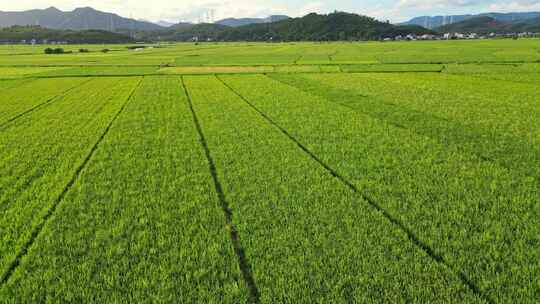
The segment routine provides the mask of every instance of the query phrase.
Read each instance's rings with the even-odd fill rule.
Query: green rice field
[[[540,39],[463,41],[318,43],[237,43],[165,44],[134,52],[123,45],[62,46],[73,54],[44,55],[44,46],[0,45],[0,303],[540,303]]]

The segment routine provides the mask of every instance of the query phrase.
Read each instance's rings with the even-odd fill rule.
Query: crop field
[[[133,51],[125,45],[62,46],[72,54],[44,55],[44,46],[0,45],[0,303],[492,303],[540,303],[540,39],[367,43],[236,43],[166,44]]]

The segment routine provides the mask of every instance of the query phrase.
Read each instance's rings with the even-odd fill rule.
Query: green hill
[[[14,26],[0,30],[0,42],[16,42],[35,39],[40,41],[44,39],[72,43],[130,43],[135,39],[139,41],[191,41],[196,40],[205,41],[338,41],[377,40],[388,37],[411,34],[421,35],[435,32],[416,25],[394,25],[365,16],[342,12],[337,12],[325,15],[313,13],[300,18],[293,18],[272,23],[256,24],[234,27],[216,24],[195,24],[183,23],[159,30],[130,30],[126,29],[118,30],[114,33],[101,30],[74,31],[70,30],[54,30],[36,26]]]
[[[132,38],[122,34],[109,32],[101,30],[86,30],[82,31],[64,30],[55,30],[43,28],[39,26],[12,26],[12,27],[0,29],[0,43],[17,43],[23,40],[30,41],[35,39],[39,44],[45,40],[49,42],[55,41],[58,42],[65,42],[74,44],[97,43],[130,43],[134,42]]]
[[[396,26],[389,23],[381,22],[370,17],[341,12],[336,12],[326,15],[313,13],[300,18],[293,18],[273,23],[261,24],[254,24],[237,27],[230,27],[214,24],[184,25],[153,33],[144,38],[152,39],[159,35],[161,40],[182,41],[192,40],[195,36],[200,40],[235,41],[316,41],[361,40],[375,40],[387,37],[393,37],[397,35],[434,33],[419,26]]]
[[[476,17],[459,22],[451,24],[436,28],[437,31],[442,33],[451,32],[458,32],[469,33],[473,32],[481,34],[503,31],[507,24],[499,21],[491,17],[487,16],[479,16],[481,17]]]
[[[514,22],[509,26],[509,29],[515,32],[531,32],[540,33],[540,17],[539,17],[537,18],[536,18]]]
[[[436,31],[442,33],[453,32],[486,34],[493,33],[497,33],[501,34],[508,33],[533,32],[540,32],[540,18],[535,18],[524,20],[520,20],[512,22],[504,22],[488,16],[481,16],[473,18],[464,21],[436,28]]]

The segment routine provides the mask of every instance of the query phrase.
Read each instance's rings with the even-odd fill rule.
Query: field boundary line
[[[208,71],[210,72],[197,72],[175,73],[151,73],[129,74],[103,74],[67,75],[69,74],[61,75],[48,75],[25,77],[19,79],[45,79],[68,78],[110,78],[121,77],[126,78],[131,77],[154,76],[168,77],[171,76],[203,76],[226,75],[249,75],[272,74],[317,74],[321,73],[330,74],[336,74],[340,73],[345,74],[378,74],[387,73],[391,74],[406,73],[442,73],[442,70],[400,70],[360,71],[343,71],[342,67],[338,65],[324,65],[325,66],[338,66],[338,71],[321,71],[323,65],[313,65],[311,66],[317,66],[318,70],[297,72],[281,72],[275,71],[276,66],[267,66],[272,67],[273,71],[259,72],[227,72],[219,73]],[[312,65],[303,65],[300,64],[291,66],[310,66]],[[458,74],[450,74],[454,76]]]
[[[20,264],[43,230],[43,229],[55,212],[69,191],[75,183],[94,155],[102,141],[106,137],[114,123],[124,110],[136,91],[140,86],[144,78],[142,76],[137,85],[133,88],[128,97],[116,114],[113,117],[101,135],[92,147],[90,151],[84,159],[82,163],[76,168],[75,172],[70,180],[63,189],[61,193],[53,203],[46,211],[40,222],[33,228],[30,237],[20,249],[15,258],[10,264],[7,270],[0,279],[0,288],[6,284],[12,276]]]
[[[58,99],[64,96],[70,92],[78,88],[79,88],[93,80],[94,79],[89,79],[64,91],[29,109],[22,112],[2,123],[0,123],[0,132],[5,130],[6,128],[5,127],[11,123],[26,115],[38,110],[43,107],[44,107],[53,103]]]
[[[3,64],[5,65],[0,65],[0,68],[42,68],[53,67],[66,68],[89,67],[159,67],[159,64],[136,64],[132,65],[128,64],[75,64],[34,64],[36,65],[30,64],[21,64],[9,65]]]
[[[167,74],[155,73],[141,73],[137,74],[77,74],[69,75],[71,74],[48,75],[33,75],[25,78],[32,79],[45,79],[66,78],[114,78],[116,77],[121,78],[132,77],[155,76],[167,76]]]
[[[449,65],[453,64],[464,65],[510,65],[533,64],[540,64],[540,60],[501,60],[499,61],[432,61],[404,62],[380,62],[375,64],[390,65]],[[35,65],[29,64],[22,64],[16,65],[5,64],[0,66],[0,68],[43,68],[52,67],[65,68],[90,67],[94,68],[105,67],[121,68],[142,67],[154,67],[159,68],[163,67],[159,64],[89,64],[39,64]],[[196,64],[188,65],[173,63],[172,67],[201,67],[224,66],[224,64]],[[270,66],[267,64],[257,64],[257,63],[248,65],[244,64],[233,63],[225,66],[241,67],[244,66]],[[340,63],[333,60],[329,65],[370,65],[372,64],[360,63]],[[314,65],[307,63],[287,63],[286,62],[274,64],[275,65]]]
[[[333,176],[368,203],[368,205],[382,215],[392,224],[405,233],[407,237],[414,245],[420,249],[436,262],[442,265],[453,272],[462,282],[466,286],[476,295],[488,303],[494,303],[494,301],[482,292],[479,287],[474,284],[464,273],[455,269],[440,255],[436,253],[434,249],[424,242],[400,220],[392,215],[369,195],[364,191],[361,190],[318,157],[286,130],[270,118],[270,117],[260,110],[246,98],[235,90],[218,76],[216,75],[217,79],[250,107],[266,120],[270,124],[280,131],[300,148],[304,152],[326,170]]]
[[[232,219],[233,215],[232,211],[223,191],[222,186],[217,174],[217,170],[205,137],[199,120],[194,109],[191,96],[185,84],[184,77],[180,77],[182,87],[187,98],[189,108],[190,108],[195,126],[199,136],[199,140],[204,150],[208,162],[209,168],[223,213],[225,217],[226,223],[230,233],[229,234],[243,278],[246,283],[250,293],[250,302],[255,303],[260,303],[260,294],[254,279],[250,265],[245,254],[245,250],[242,247],[238,233]]]

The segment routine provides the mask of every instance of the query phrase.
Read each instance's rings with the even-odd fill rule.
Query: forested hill
[[[238,27],[230,27],[214,24],[202,24],[187,26],[172,27],[168,29],[152,33],[140,38],[160,37],[161,40],[178,41],[186,41],[191,40],[195,37],[201,40],[230,41],[324,41],[351,40],[374,40],[386,37],[393,37],[397,35],[434,33],[432,31],[416,25],[398,26],[376,20],[370,17],[341,12],[337,12],[326,15],[313,13],[300,18],[294,18],[272,23],[247,25]]]
[[[0,11],[0,28],[18,25],[22,26],[31,25],[38,25],[47,28],[68,30],[87,30],[94,29],[112,31],[119,29],[146,30],[156,30],[162,28],[161,26],[148,22],[126,18],[110,13],[99,11],[89,7],[85,7],[77,8],[72,11],[65,12],[53,7],[42,10],[38,9],[19,12],[6,12]]]
[[[501,22],[512,23],[510,22],[524,21],[529,19],[540,18],[540,12],[512,12],[508,13],[484,13],[476,15],[456,15],[434,16],[427,16],[417,17],[410,20],[402,24],[409,24],[420,25],[430,29],[434,29],[443,26],[452,24],[479,17],[489,17]]]
[[[540,18],[535,18],[524,20],[520,20],[512,22],[504,22],[488,16],[482,16],[437,28],[435,29],[439,32],[444,33],[450,32],[487,34],[492,33],[497,33],[501,34],[508,33],[535,32],[540,32]]]
[[[436,28],[437,31],[446,33],[448,32],[471,33],[476,33],[483,34],[493,32],[497,32],[504,29],[506,24],[495,19],[491,17],[486,16],[482,16],[469,19],[459,22],[451,24]]]
[[[337,12],[325,15],[313,13],[300,18],[293,18],[272,23],[256,24],[234,27],[216,24],[197,24],[183,23],[159,30],[138,30],[120,29],[113,33],[101,30],[91,30],[81,31],[48,29],[38,26],[14,26],[0,30],[0,42],[16,42],[35,39],[40,43],[43,39],[73,43],[121,43],[132,42],[132,37],[138,41],[233,41],[320,41],[373,40],[400,35],[414,34],[418,35],[432,33],[433,31],[414,25],[398,26],[376,20],[370,17],[341,12]]]
[[[283,15],[273,15],[266,18],[228,18],[224,19],[214,22],[215,24],[224,25],[228,26],[235,27],[253,24],[259,24],[272,23],[284,20],[289,19],[290,17]]]
[[[37,43],[42,43],[45,39],[49,42],[65,42],[74,44],[97,43],[130,43],[134,42],[131,37],[118,33],[114,33],[101,30],[87,30],[83,31],[63,30],[55,30],[43,28],[39,26],[12,26],[12,27],[0,29],[0,43],[17,43],[24,40],[28,43],[35,39]]]

